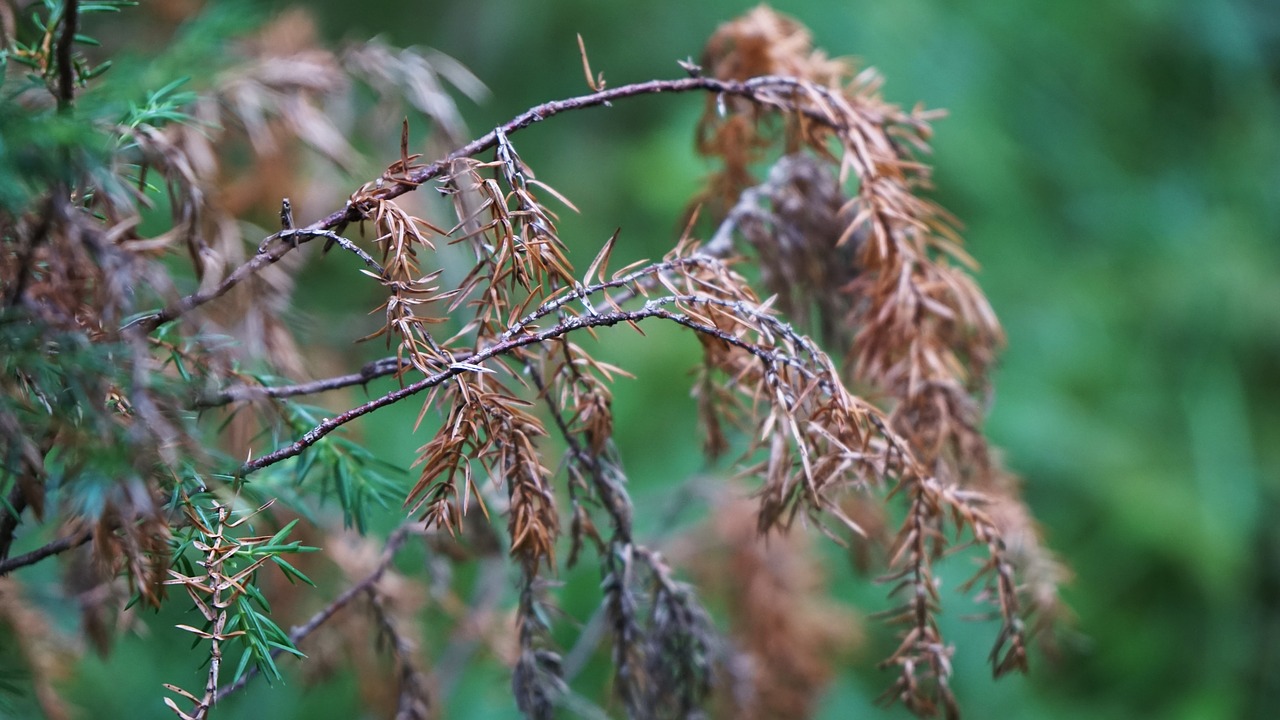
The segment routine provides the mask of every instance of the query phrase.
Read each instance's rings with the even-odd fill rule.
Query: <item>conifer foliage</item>
[[[994,675],[1027,670],[1030,638],[1056,616],[1062,574],[981,429],[990,371],[1004,339],[950,215],[928,199],[930,112],[884,101],[880,75],[814,49],[804,26],[763,6],[719,28],[679,78],[609,86],[580,47],[589,93],[540,105],[468,142],[452,93],[482,97],[484,86],[452,58],[372,42],[330,51],[319,45],[306,14],[290,11],[251,31],[212,9],[174,34],[175,63],[208,63],[199,80],[171,80],[149,91],[87,59],[84,19],[131,3],[44,0],[31,25],[6,38],[0,152],[0,363],[0,611],[49,717],[65,716],[35,608],[22,600],[25,568],[61,561],[94,648],[108,654],[126,606],[187,605],[194,619],[172,631],[189,633],[205,657],[201,685],[168,684],[164,702],[182,719],[217,716],[217,702],[257,678],[280,679],[282,654],[301,656],[313,634],[348,644],[363,685],[382,687],[386,712],[405,719],[435,716],[474,644],[510,667],[513,701],[527,718],[605,710],[630,717],[798,717],[812,713],[840,652],[858,636],[857,619],[829,598],[811,534],[826,534],[879,576],[893,602],[881,616],[897,631],[884,698],[924,716],[960,714],[950,683],[952,651],[936,620],[945,599],[934,566],[966,546],[979,563],[963,590],[991,607]],[[560,236],[558,213],[579,210],[521,160],[518,133],[535,122],[576,123],[573,111],[658,93],[705,98],[696,149],[717,167],[690,205],[688,226],[661,259],[614,267],[615,233],[583,263]],[[613,385],[628,370],[594,358],[584,340],[665,323],[682,327],[701,342],[702,360],[692,384],[705,452],[721,473],[705,526],[658,539],[638,538],[625,468],[613,440]],[[287,321],[303,261],[337,263],[381,298],[361,341],[387,346],[386,358],[317,379]],[[412,148],[406,120],[396,158],[318,221],[299,216],[273,189],[315,199],[336,189],[306,166],[358,167],[357,135],[379,123],[333,111],[360,93],[377,97],[380,115],[418,111],[436,128],[427,148]],[[399,402],[419,405],[420,452],[411,476],[382,462],[345,432],[363,417]],[[598,611],[566,646],[555,580],[579,562],[599,566]],[[453,640],[427,648],[419,627],[423,604],[455,622]],[[302,404],[302,398],[364,386],[371,398],[334,413]],[[392,563],[411,542],[425,548],[431,578],[400,574]],[[608,691],[573,682],[595,653],[613,663]],[[374,508],[404,504],[404,523],[384,538],[369,527]],[[288,587],[336,566],[349,581],[338,593]],[[448,579],[463,564],[475,565],[476,597],[462,602]],[[309,604],[320,609],[285,631],[280,608]],[[300,666],[340,662],[317,648]],[[707,597],[728,598],[723,618],[708,611]],[[359,642],[377,635],[380,660]]]

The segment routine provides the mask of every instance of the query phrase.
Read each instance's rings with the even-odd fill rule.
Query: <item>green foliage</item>
[[[0,210],[11,213],[22,212],[51,185],[68,182],[84,169],[104,167],[108,156],[108,136],[92,125],[78,118],[60,116],[53,113],[33,115],[11,102],[0,103]]]
[[[91,342],[80,332],[52,332],[11,315],[0,321],[0,369],[8,379],[3,410],[8,429],[4,442],[5,462],[0,479],[0,490],[7,493],[24,473],[30,452],[42,453],[46,488],[88,518],[97,518],[108,504],[115,488],[131,479],[138,480],[153,473],[158,459],[149,434],[139,433],[132,420],[135,412],[121,389],[136,386],[130,350],[125,343]],[[181,404],[190,394],[190,384],[160,375],[150,375],[141,391],[166,404]],[[193,415],[171,417],[178,424],[189,423]]]
[[[318,550],[286,539],[298,521],[291,521],[271,536],[251,536],[238,532],[242,525],[252,532],[250,522],[264,507],[233,521],[228,507],[205,495],[183,500],[182,506],[191,524],[175,532],[170,542],[172,549],[172,578],[165,583],[183,587],[203,620],[201,626],[181,625],[177,627],[196,635],[196,644],[208,642],[212,647],[210,658],[210,686],[203,699],[174,687],[168,687],[206,709],[214,701],[211,693],[218,688],[219,667],[224,651],[239,649],[240,655],[231,682],[239,681],[251,665],[271,684],[282,678],[274,657],[281,652],[303,657],[291,638],[271,619],[271,607],[257,583],[258,570],[269,562],[277,566],[290,582],[300,581],[313,586],[312,581],[287,561],[284,556]],[[181,716],[181,712],[170,700],[170,704]]]
[[[185,111],[197,98],[195,93],[188,91],[179,92],[178,89],[189,81],[190,77],[182,77],[148,94],[144,102],[137,104],[131,103],[121,124],[132,130],[144,125],[160,128],[169,123],[193,124],[194,118]]]
[[[11,60],[32,70],[26,77],[31,83],[41,83],[55,96],[63,91],[59,88],[62,58],[54,54],[66,25],[66,3],[58,0],[42,0],[40,7],[32,10],[30,17],[34,38],[25,43],[15,38],[10,46],[0,52],[0,70],[4,69],[4,61]],[[76,84],[82,87],[111,67],[109,60],[94,66],[81,54],[69,49],[68,54],[72,64],[71,71]],[[137,4],[131,0],[99,0],[95,2],[76,3],[76,12],[78,16],[109,12],[114,13]],[[95,47],[101,45],[97,40],[77,31],[72,37],[74,44]]]
[[[353,527],[362,534],[367,531],[375,512],[397,505],[403,498],[403,489],[395,476],[404,471],[396,465],[380,460],[360,444],[347,437],[327,437],[312,447],[310,451],[289,462],[277,465],[265,473],[244,481],[244,489],[252,495],[262,493],[264,498],[270,497],[282,487],[291,485],[299,501],[294,507],[301,512],[309,512],[304,497],[318,497],[321,501],[336,500],[342,512],[344,527]],[[300,436],[316,426],[328,414],[324,409],[286,401],[281,409],[284,420],[280,442]]]

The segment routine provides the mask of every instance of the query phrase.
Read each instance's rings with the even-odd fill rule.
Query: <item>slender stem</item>
[[[762,76],[743,81],[722,80],[705,77],[695,77],[672,80],[655,80],[616,87],[577,97],[548,102],[531,108],[501,126],[452,153],[446,158],[412,172],[406,181],[387,186],[376,197],[380,199],[394,198],[416,189],[420,185],[441,175],[453,161],[466,157],[471,157],[497,146],[501,138],[528,127],[550,117],[564,112],[599,106],[611,106],[612,101],[651,94],[705,91],[743,97],[762,105],[777,105],[777,99],[765,95],[764,91],[772,87],[800,88],[800,82],[794,78]],[[351,206],[322,220],[322,226],[328,228],[360,218],[350,214],[358,208]],[[829,126],[836,126],[830,118],[816,113],[805,113],[813,119]]]
[[[258,271],[278,261],[297,245],[294,243],[279,243],[269,250],[256,254],[245,263],[237,268],[215,287],[186,296],[157,312],[134,320],[130,325],[139,327],[144,333],[149,333],[161,325],[177,318],[189,311],[223,295],[236,285]],[[297,233],[298,244],[307,242],[313,238],[313,234]]]
[[[602,456],[589,451],[572,431],[562,413],[562,409],[546,384],[530,363],[526,362],[525,366],[536,389],[549,409],[552,419],[568,448],[570,458],[588,473],[605,509],[614,525],[615,537],[625,543],[631,543],[631,502],[624,489],[606,477]],[[573,377],[573,382],[578,382],[582,374],[567,356],[564,366]],[[611,455],[616,452],[609,437],[605,454]],[[568,355],[568,347],[563,350]]]
[[[285,398],[319,393],[356,385],[363,385],[372,380],[394,374],[401,369],[410,366],[395,357],[388,357],[367,363],[359,372],[291,385],[272,387],[268,386],[242,385],[232,386],[201,398],[194,403],[197,408],[208,408],[222,406],[235,402],[265,398]]]
[[[500,139],[555,115],[570,111],[599,106],[611,106],[612,101],[653,94],[701,91],[742,97],[761,106],[782,107],[803,114],[814,122],[839,129],[838,121],[821,113],[789,105],[772,93],[780,89],[793,93],[805,90],[827,96],[831,90],[786,77],[762,76],[743,81],[720,80],[706,77],[695,77],[672,80],[655,80],[616,87],[577,97],[543,103],[528,110],[483,136],[454,151],[443,159],[412,171],[407,177],[387,183],[348,202],[345,207],[306,227],[296,229],[295,237],[305,243],[313,237],[365,218],[376,203],[395,198],[415,190],[421,185],[444,174],[454,161],[476,155],[497,146]],[[146,333],[224,294],[231,288],[262,268],[275,262],[295,247],[295,243],[282,243],[270,250],[256,255],[231,273],[217,287],[187,296],[162,310],[135,321]]]
[[[58,109],[60,113],[69,113],[74,99],[75,87],[75,74],[73,54],[75,38],[78,31],[78,0],[65,0],[63,4],[61,34],[56,50],[59,80],[57,97]]]
[[[37,563],[46,558],[66,551],[82,545],[90,540],[94,535],[87,529],[54,541],[31,552],[5,560],[0,562],[0,576],[4,576],[16,569]]]

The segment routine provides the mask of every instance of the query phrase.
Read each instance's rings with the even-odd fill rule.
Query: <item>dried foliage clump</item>
[[[906,111],[881,99],[879,76],[811,49],[808,31],[763,6],[720,28],[708,46],[704,64],[730,77],[781,74],[797,80],[780,82],[793,109],[778,128],[761,121],[759,105],[740,105],[726,120],[722,101],[710,102],[700,127],[700,150],[722,159],[723,169],[712,180],[708,198],[728,200],[729,209],[710,245],[727,253],[736,232],[757,256],[763,283],[776,294],[787,318],[815,330],[831,349],[843,349],[844,374],[886,408],[889,444],[902,444],[911,460],[897,486],[910,497],[908,517],[898,535],[894,557],[900,568],[889,576],[910,600],[897,618],[909,627],[905,642],[888,662],[900,666],[899,697],[912,708],[929,714],[939,705],[954,713],[955,702],[945,684],[950,662],[931,618],[938,600],[928,561],[946,541],[943,526],[949,515],[955,526],[972,530],[974,542],[988,547],[986,588],[1004,620],[993,658],[997,675],[1025,667],[1024,624],[1018,617],[1020,602],[1047,619],[1057,612],[1056,588],[1064,572],[1040,544],[1036,530],[1017,496],[1017,480],[999,465],[980,429],[989,370],[1005,338],[992,309],[965,269],[977,266],[963,250],[952,218],[920,193],[929,188],[929,167],[918,160],[928,149],[930,111]],[[773,163],[764,182],[756,184],[748,169],[764,160],[764,149],[780,145],[786,152]],[[932,689],[922,689],[914,676],[923,667]],[[1022,567],[1024,585],[1015,584],[1014,566]],[[841,188],[851,183],[855,188],[846,198]]]
[[[991,608],[994,674],[1027,670],[1029,637],[1056,613],[1059,569],[981,430],[989,371],[1004,338],[950,217],[925,197],[930,113],[884,102],[878,75],[813,49],[807,29],[763,6],[717,30],[688,77],[607,88],[582,55],[591,94],[540,105],[452,151],[413,152],[408,119],[399,128],[399,158],[349,195],[305,172],[307,162],[354,171],[360,158],[329,110],[361,82],[388,103],[415,108],[434,124],[434,144],[460,145],[465,131],[444,83],[476,96],[483,88],[452,59],[371,43],[336,54],[318,47],[307,16],[294,10],[234,44],[235,60],[189,91],[174,82],[118,117],[81,115],[78,95],[99,74],[74,52],[79,14],[119,3],[48,2],[44,44],[9,51],[41,72],[14,97],[31,117],[64,124],[112,151],[94,159],[58,147],[64,162],[0,205],[3,364],[0,575],[84,545],[101,581],[153,607],[184,592],[200,626],[179,625],[209,649],[200,692],[168,684],[177,716],[202,719],[255,676],[281,677],[275,662],[359,599],[368,612],[348,627],[375,628],[391,664],[396,718],[431,717],[467,659],[482,650],[511,666],[514,703],[528,717],[601,712],[572,682],[594,653],[608,652],[617,707],[629,717],[695,717],[708,708],[736,717],[806,716],[858,631],[849,612],[821,599],[823,575],[807,529],[880,558],[895,606],[883,615],[899,631],[886,698],[922,715],[958,715],[935,563],[969,545],[978,567],[963,589]],[[706,111],[696,130],[699,151],[718,161],[685,230],[662,259],[611,268],[617,232],[578,271],[556,211],[575,207],[523,162],[511,137],[528,125],[559,114],[657,92],[706,93]],[[694,388],[708,459],[728,457],[749,498],[723,499],[712,529],[681,538],[640,538],[614,433],[612,382],[627,371],[593,357],[581,334],[665,322],[685,328],[700,340],[703,359]],[[391,353],[351,373],[301,381],[310,368],[286,320],[305,246],[340,247],[353,277],[381,297],[365,337]],[[311,581],[283,556],[311,549],[287,537],[300,515],[314,520],[317,544],[350,542],[316,507],[327,498],[341,506],[343,526],[365,531],[372,507],[402,500],[411,519],[377,548],[332,553],[350,587],[287,633],[274,621],[263,568],[274,563],[289,581]],[[416,482],[406,483],[339,429],[376,410],[416,397],[421,404]],[[558,646],[557,572],[585,561],[601,571],[598,609],[572,647]],[[396,594],[393,560],[413,537],[428,553],[421,594]],[[295,398],[380,382],[370,399],[337,412],[304,407]],[[726,590],[731,632],[725,635],[677,565]],[[413,616],[423,602],[455,625],[447,642],[428,643]],[[24,556],[9,557],[19,526],[33,520],[55,538]],[[331,214],[303,226],[287,193],[303,208],[346,195]],[[478,566],[471,598],[461,599],[452,571],[465,562]],[[510,625],[503,613],[506,562],[517,576]],[[256,230],[245,218],[278,218],[278,231]],[[165,213],[168,229],[149,237],[140,230]],[[706,563],[722,553],[731,576],[716,575]],[[106,593],[85,617],[97,617],[120,592]],[[438,207],[420,199],[427,188],[447,201]],[[225,673],[228,649],[239,648],[234,672]]]
[[[748,719],[812,717],[824,688],[835,673],[838,661],[863,644],[860,621],[853,611],[830,597],[825,571],[814,550],[811,536],[800,532],[762,536],[757,532],[755,504],[732,484],[714,498],[714,514],[703,530],[682,539],[673,549],[673,555],[690,569],[704,594],[725,600],[735,661],[724,668],[721,715]]]

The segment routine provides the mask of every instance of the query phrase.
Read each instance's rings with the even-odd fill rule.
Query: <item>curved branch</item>
[[[641,309],[571,317],[545,330],[500,341],[418,381],[321,422],[294,442],[242,465],[234,474],[240,478],[300,454],[338,428],[362,416],[438,385],[464,372],[475,372],[482,362],[526,346],[540,344],[581,329],[637,322],[656,317],[672,321],[739,347],[769,362],[786,361],[769,350],[744,341],[709,325],[703,324],[685,315],[667,310],[664,306],[682,302],[718,302],[711,298],[696,296],[669,296],[650,300]],[[524,325],[520,323],[504,334],[504,338]]]
[[[411,172],[404,180],[388,184],[369,196],[369,201],[391,199],[415,190],[422,184],[442,175],[453,161],[466,157],[471,157],[497,146],[500,138],[514,133],[555,115],[570,111],[599,106],[610,107],[611,101],[652,94],[703,91],[743,97],[760,105],[777,105],[777,99],[765,97],[763,92],[771,87],[800,88],[803,81],[793,78],[777,76],[762,76],[743,81],[723,80],[699,76],[673,80],[654,80],[615,87],[584,95],[540,104],[528,110],[483,136],[454,151],[444,158]],[[346,208],[331,214],[308,228],[331,229],[363,218],[364,208],[357,204],[349,204]],[[840,127],[829,118],[818,113],[805,111],[810,118],[830,127]],[[826,89],[814,86],[815,91],[820,92]]]
[[[193,404],[197,408],[202,409],[223,406],[231,403],[266,398],[284,398],[314,394],[357,385],[363,385],[372,380],[394,374],[403,368],[410,367],[410,363],[404,362],[396,357],[388,357],[367,363],[359,372],[291,385],[277,386],[235,385],[200,398]]]
[[[769,90],[781,88],[791,92],[807,90],[829,97],[832,91],[794,78],[775,76],[762,76],[743,81],[722,80],[700,76],[673,80],[655,80],[616,87],[577,97],[543,103],[528,110],[483,136],[454,151],[444,158],[413,171],[401,180],[394,180],[310,225],[294,230],[293,239],[303,242],[365,218],[374,203],[395,198],[415,190],[424,183],[441,176],[454,161],[479,154],[498,145],[499,139],[560,113],[599,106],[611,106],[612,101],[644,95],[700,91],[742,97],[761,106],[780,107],[802,113],[812,121],[837,129],[843,127],[832,118],[809,109],[787,106],[777,98],[769,95]],[[281,243],[271,250],[259,253],[235,270],[214,288],[186,296],[164,309],[131,322],[148,332],[222,295],[255,272],[277,261],[300,243]]]
[[[49,557],[77,547],[87,542],[93,537],[93,533],[87,529],[51,542],[31,552],[5,560],[0,563],[0,576],[4,576],[16,569],[37,563]]]

